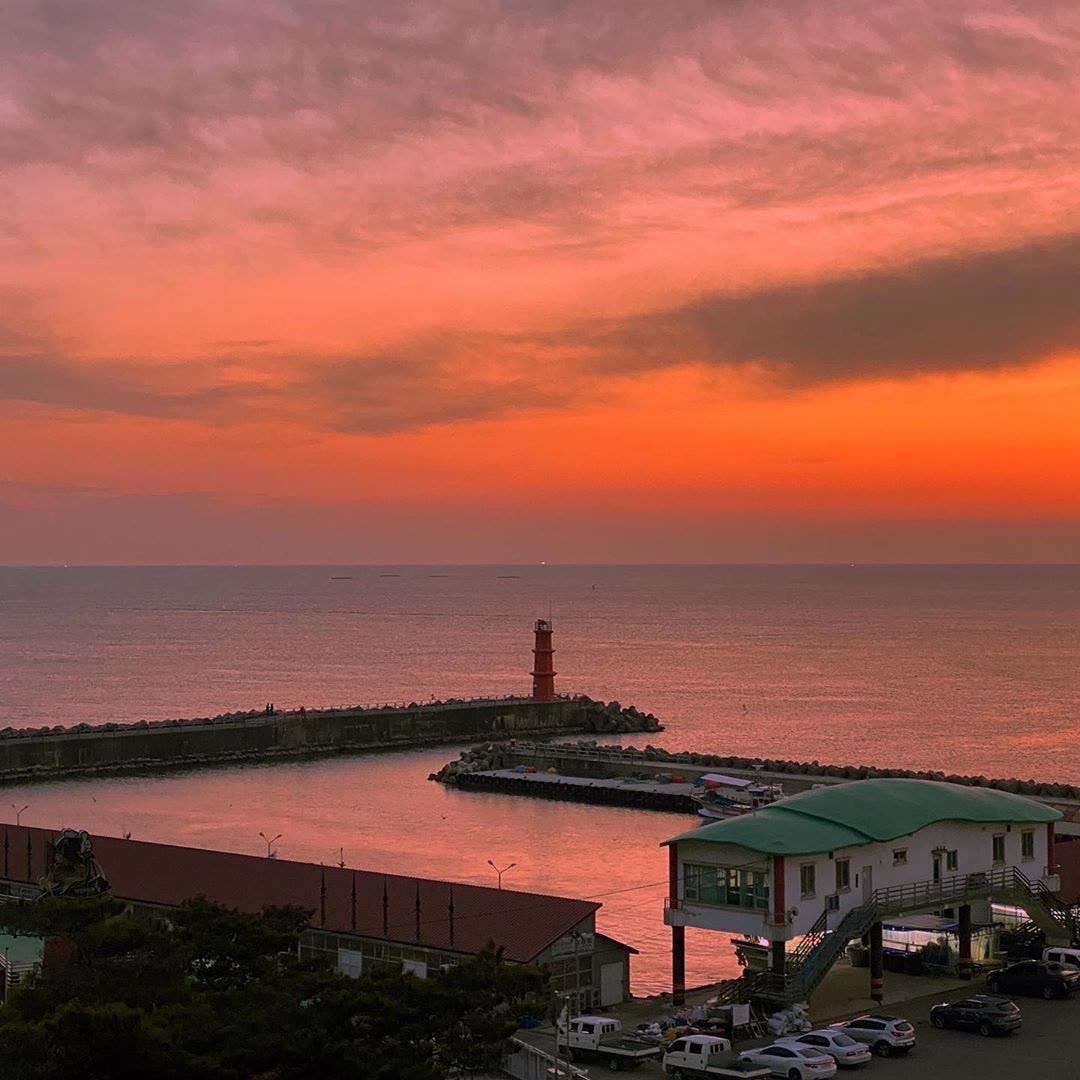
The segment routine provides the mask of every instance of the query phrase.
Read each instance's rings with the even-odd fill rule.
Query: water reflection
[[[29,805],[22,822],[43,827],[75,826],[104,834],[264,855],[266,837],[282,834],[274,845],[279,858],[336,864],[342,855],[349,866],[492,885],[498,880],[488,860],[500,867],[516,864],[503,874],[503,887],[595,899],[604,904],[597,923],[602,931],[641,950],[632,967],[634,991],[639,994],[670,989],[670,935],[661,918],[667,883],[667,859],[659,843],[693,823],[688,816],[453,790],[425,779],[459,750],[445,749],[250,767],[222,768],[179,774],[69,781],[18,787],[18,801]],[[688,977],[692,984],[734,975],[738,970],[726,936],[688,933]]]

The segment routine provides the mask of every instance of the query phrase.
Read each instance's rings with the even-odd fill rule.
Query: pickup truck
[[[585,1015],[571,1018],[567,1024],[558,1029],[558,1048],[572,1060],[603,1059],[612,1071],[635,1068],[644,1061],[658,1058],[662,1051],[661,1047],[642,1039],[624,1034],[620,1021],[606,1017]]]
[[[772,1075],[769,1068],[755,1065],[740,1058],[726,1038],[703,1035],[683,1036],[674,1041],[663,1058],[663,1071],[673,1080],[698,1080],[702,1078],[736,1078],[740,1080],[762,1080]]]

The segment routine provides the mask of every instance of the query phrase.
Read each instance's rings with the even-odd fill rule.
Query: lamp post
[[[258,835],[262,838],[266,845],[266,858],[276,858],[276,852],[272,850],[272,845],[278,840],[282,838],[283,834],[278,834],[272,838],[268,838],[261,830]]]
[[[16,806],[13,802],[11,805],[16,814],[16,824],[17,826],[21,825],[21,813],[28,809],[28,804],[24,805],[20,808]]]
[[[515,861],[500,869],[490,858],[487,862],[497,874],[498,883],[498,887],[501,891],[502,886],[501,883],[502,875],[517,866]]]

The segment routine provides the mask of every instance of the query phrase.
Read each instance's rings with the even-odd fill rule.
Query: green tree
[[[88,900],[45,900],[0,908],[0,919],[12,930],[48,939],[45,969],[11,994],[0,1014],[0,1056],[5,1080],[119,1080],[150,1077],[161,1080],[427,1080],[489,1069],[499,1062],[521,1015],[543,1010],[547,983],[537,970],[507,964],[494,948],[427,981],[395,971],[376,971],[355,979],[336,974],[328,965],[298,960],[297,942],[311,914],[296,908],[269,908],[259,915],[245,914],[197,897],[169,914],[167,921],[136,917],[108,898]]]

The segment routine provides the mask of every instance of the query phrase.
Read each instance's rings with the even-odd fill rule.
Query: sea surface
[[[528,567],[0,568],[0,726],[34,726],[210,715],[236,709],[418,701],[441,697],[528,693],[533,619],[553,617],[559,687],[652,710],[668,728],[662,735],[628,736],[626,741],[713,752],[933,769],[1080,783],[1080,567]],[[632,969],[636,993],[669,987],[668,933],[661,923],[666,871],[660,841],[693,825],[691,817],[455,791],[425,779],[457,750],[445,748],[320,761],[23,785],[0,792],[9,820],[24,804],[23,822],[50,827],[70,825],[143,839],[250,852],[266,849],[258,833],[277,835],[279,856],[490,884],[507,864],[503,886],[598,899],[600,929],[641,949]],[[736,971],[725,937],[688,933],[690,982],[709,981]]]

